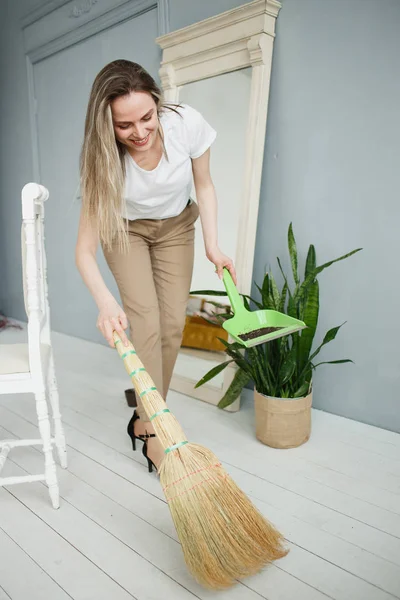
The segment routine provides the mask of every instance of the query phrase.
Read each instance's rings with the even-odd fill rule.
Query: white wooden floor
[[[125,428],[132,411],[126,406],[123,390],[130,385],[123,366],[114,350],[54,333],[54,341],[65,428],[69,452],[69,470],[58,469],[62,499],[61,509],[52,510],[44,483],[34,483],[0,488],[0,600],[58,600],[70,598],[77,600],[187,600],[191,599],[274,600],[387,600],[400,597],[400,435],[314,410],[312,439],[301,448],[285,451],[267,448],[255,440],[251,397],[239,412],[232,414],[172,392],[168,401],[190,438],[213,449],[234,478],[264,513],[282,530],[291,548],[288,556],[252,579],[246,580],[227,592],[213,593],[200,588],[186,571],[170,516],[156,476],[148,474],[142,454],[132,452]],[[36,424],[33,398],[28,396],[0,396],[0,437],[35,437]],[[38,449],[13,449],[3,475],[40,472],[43,457]],[[0,344],[19,338],[22,333],[8,330],[0,334]]]

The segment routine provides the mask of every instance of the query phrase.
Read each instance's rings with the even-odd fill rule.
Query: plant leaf
[[[254,381],[258,389],[266,392],[272,388],[274,377],[274,375],[269,368],[269,364],[266,358],[265,349],[266,345],[261,346],[256,346],[248,349],[248,357],[254,367],[253,371],[254,377]]]
[[[293,296],[289,294],[289,298],[287,310],[287,314],[292,317],[297,318],[297,308],[295,300]]]
[[[227,320],[233,317],[231,313],[219,313],[221,314],[216,314],[215,317],[219,324],[221,325]]]
[[[284,312],[285,308],[287,292],[288,290],[288,286],[287,282],[285,282],[283,287],[282,290],[280,302],[278,310],[281,312]]]
[[[343,322],[343,324],[330,329],[325,335],[323,341],[323,345],[324,345],[334,340],[337,334],[340,329],[344,324]]]
[[[325,364],[336,364],[353,363],[354,365],[354,361],[350,359],[340,359],[342,360],[326,361],[318,363],[315,365],[313,365],[314,369],[319,366]]]
[[[247,297],[242,296],[244,305],[245,308],[250,311],[251,309],[250,310],[250,305],[248,300]]]
[[[296,398],[304,397],[304,396],[308,395],[309,391],[310,385],[308,381],[305,381],[294,393],[293,397]]]
[[[234,362],[232,359],[228,361],[220,364],[213,368],[207,373],[196,383],[195,388],[197,388],[201,386],[213,378],[226,368],[230,363]]]
[[[282,275],[287,286],[287,289],[289,294],[289,298],[292,296],[290,288],[288,283],[287,278],[283,270],[279,257],[277,257],[277,261]]]
[[[274,278],[272,274],[270,276],[270,297],[272,297],[273,301],[273,309],[275,310],[279,310],[280,302],[281,298]]]
[[[242,344],[236,343],[238,342],[232,343],[227,342],[221,338],[217,337],[217,338],[225,347],[225,353],[236,362],[238,366],[242,366],[243,369],[247,371],[249,370],[250,366],[246,361],[244,357],[244,351],[245,349]]]
[[[311,285],[304,308],[303,319],[308,329],[304,329],[299,337],[298,348],[298,364],[299,372],[301,372],[309,359],[314,338],[318,322],[319,308],[319,285],[317,280]]]
[[[254,366],[247,362],[246,359],[241,356],[236,354],[237,353],[232,353],[227,348],[227,354],[233,359],[237,366],[241,368],[244,371],[251,377],[253,377],[254,370]]]
[[[236,342],[229,342],[222,338],[218,338],[220,337],[216,338],[226,347],[224,348],[229,348],[230,350],[237,351],[244,350],[245,348],[242,343]]]
[[[226,291],[216,290],[193,290],[195,291],[190,291],[190,295],[196,296],[200,296],[204,295],[204,296],[208,295],[213,296],[227,296],[227,292]]]
[[[313,353],[310,357],[309,361],[311,362],[320,351],[323,346],[329,343],[335,339],[338,332],[343,325],[344,323],[342,325],[332,328],[325,334],[323,341],[320,345]]]
[[[211,320],[211,318],[208,318],[202,315],[200,315],[198,316],[206,322],[210,324],[215,326],[216,325],[217,325],[215,321],[216,320]],[[217,318],[216,316],[215,318]]]
[[[299,285],[298,266],[298,259],[296,243],[293,231],[292,223],[290,223],[288,233],[288,244],[290,257],[291,261],[293,276],[295,283]]]
[[[280,379],[279,383],[282,387],[287,383],[292,376],[295,370],[297,362],[296,357],[296,349],[293,345],[286,357],[285,361],[283,363],[279,373]]]
[[[262,287],[261,289],[259,288],[261,295],[263,306],[266,310],[267,309],[271,308],[270,303],[270,282],[269,273],[266,273],[264,277]]]
[[[225,393],[223,397],[218,404],[218,408],[222,409],[232,404],[238,397],[242,391],[244,387],[252,378],[246,373],[243,370],[239,369],[236,373],[228,389]]]
[[[214,306],[218,308],[228,308],[230,307],[226,304],[222,304],[219,302],[218,302],[211,300],[207,300],[206,303]]]
[[[298,386],[301,385],[305,378],[307,381],[307,374],[311,368],[317,368],[312,363],[313,359],[318,355],[323,346],[330,342],[334,340],[338,332],[343,325],[341,325],[333,328],[328,331],[325,335],[323,341],[312,354],[303,369],[298,376],[297,382],[296,382]]]
[[[296,304],[295,304],[293,295],[292,294],[285,274],[284,272],[279,258],[277,258],[277,261],[282,275],[284,279],[287,291],[289,295],[289,298],[287,310],[287,314],[296,318],[297,316]]]
[[[262,295],[262,289],[256,282],[255,285],[259,293]],[[264,278],[264,283],[265,281],[265,276]],[[268,274],[265,275],[268,276]]]
[[[316,254],[314,245],[311,244],[309,248],[306,261],[305,272],[305,278],[314,270],[316,269]]]
[[[240,295],[244,298],[242,299],[247,299],[248,301],[253,303],[255,305],[260,309],[262,309],[264,308],[262,304],[254,299],[250,296],[248,295],[242,294]],[[257,284],[256,285],[258,288]]]
[[[359,248],[348,253],[317,267],[308,274],[304,281],[296,292],[295,297],[296,302],[303,300],[310,286],[313,282],[317,275],[330,266],[335,263],[343,260],[349,257],[362,250],[362,248]]]

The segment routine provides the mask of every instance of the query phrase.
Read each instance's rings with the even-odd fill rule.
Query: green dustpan
[[[223,327],[229,334],[235,340],[248,348],[260,344],[288,335],[305,328],[305,323],[295,318],[274,310],[266,310],[250,311],[246,309],[228,270],[224,267],[223,274],[223,281],[230,301],[234,316],[223,323]]]

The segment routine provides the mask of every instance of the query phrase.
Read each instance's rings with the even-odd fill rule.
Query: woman
[[[86,115],[84,140],[81,155],[81,184],[83,200],[76,251],[77,266],[98,307],[97,326],[110,345],[114,346],[112,337],[113,329],[119,333],[124,343],[128,343],[125,333],[129,323],[132,340],[143,363],[161,394],[166,397],[181,342],[193,268],[194,250],[194,224],[200,214],[206,253],[221,278],[223,268],[227,267],[236,279],[233,263],[217,246],[217,201],[209,169],[210,147],[217,134],[198,112],[188,106],[164,105],[160,90],[152,77],[138,64],[125,60],[117,60],[103,67],[93,83]],[[161,462],[163,451],[138,397],[138,407],[127,427],[135,450],[135,438],[144,441],[143,453],[148,460],[149,470]],[[96,262],[96,253],[99,243],[116,281],[123,305],[122,309],[106,286]],[[188,198],[194,180],[198,205]]]

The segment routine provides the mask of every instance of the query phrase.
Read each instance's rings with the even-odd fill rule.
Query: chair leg
[[[51,431],[45,388],[41,391],[35,393],[36,407],[40,434],[43,444],[43,449],[45,461],[45,476],[49,491],[50,496],[52,503],[54,509],[59,508],[59,491],[56,468],[52,452]]]
[[[67,458],[66,443],[59,406],[59,398],[57,382],[54,363],[53,353],[51,351],[48,374],[48,385],[50,402],[52,410],[52,415],[54,423],[55,437],[56,446],[61,467],[65,469],[67,468]]]

